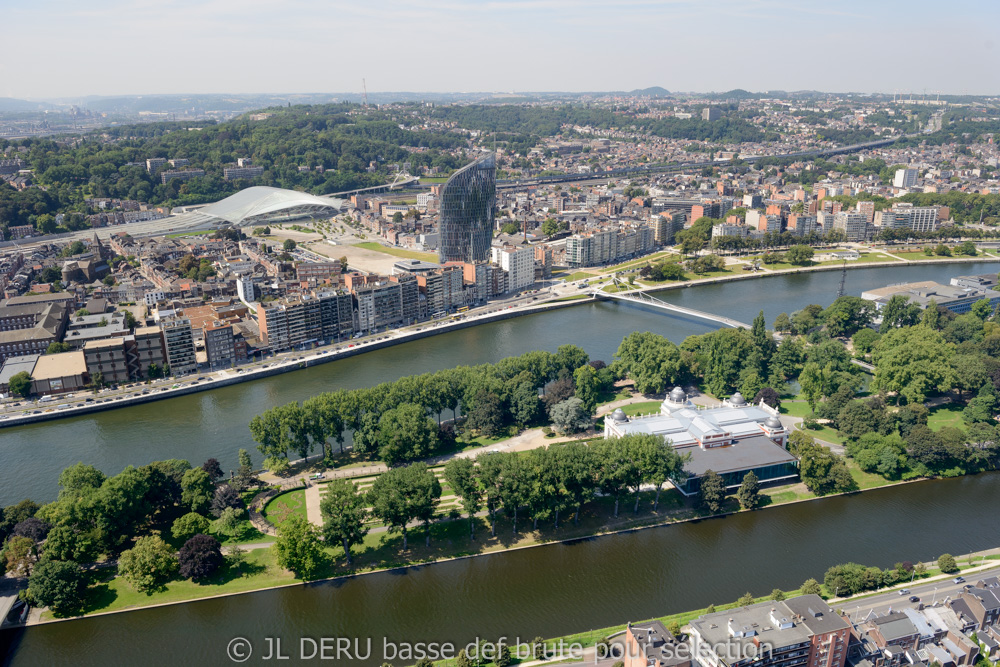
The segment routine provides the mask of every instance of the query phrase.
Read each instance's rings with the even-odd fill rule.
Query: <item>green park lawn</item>
[[[780,412],[787,415],[804,419],[812,413],[812,412],[807,401],[801,400],[803,401],[782,401],[780,408]]]
[[[408,250],[399,248],[386,246],[376,242],[363,242],[354,245],[356,247],[383,253],[402,258],[413,259],[429,262],[437,262],[439,257],[435,254]]]
[[[574,282],[579,280],[588,279],[596,277],[596,274],[583,271],[578,271],[562,277],[565,282]]]
[[[262,513],[266,519],[279,528],[286,521],[294,516],[299,516],[303,519],[307,519],[305,496],[305,489],[297,489],[277,495],[267,503]]]
[[[962,418],[963,407],[949,404],[948,404],[933,408],[928,417],[928,426],[932,431],[937,431],[946,426],[956,428],[965,432],[965,424]]]
[[[629,404],[622,406],[622,410],[626,415],[631,416],[643,414],[659,413],[662,403],[661,401],[647,401]]]

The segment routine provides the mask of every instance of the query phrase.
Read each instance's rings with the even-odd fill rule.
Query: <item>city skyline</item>
[[[408,0],[392,0],[378,8],[343,2],[322,4],[306,1],[285,5],[277,15],[271,2],[218,0],[198,4],[185,0],[127,5],[113,0],[82,6],[59,0],[5,8],[13,52],[31,54],[30,59],[0,63],[0,97],[35,99],[95,95],[292,93],[314,91],[361,92],[364,78],[369,92],[560,91],[570,92],[624,90],[661,86],[671,91],[808,90],[895,94],[994,94],[981,65],[1000,55],[1000,44],[987,28],[1000,14],[1000,9],[986,1],[960,0],[944,15],[931,3],[890,1],[873,6],[852,0],[830,7],[805,7],[780,0],[712,2],[630,0],[611,8],[599,3],[546,0],[477,3],[460,0],[428,7]],[[140,37],[144,44],[162,44],[142,58],[122,57]],[[927,45],[921,53],[906,51],[905,44]]]

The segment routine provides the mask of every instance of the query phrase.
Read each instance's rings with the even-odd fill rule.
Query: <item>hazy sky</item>
[[[676,91],[723,91],[731,88],[884,92],[1000,93],[998,20],[1000,4],[997,0],[553,0],[350,0],[0,0],[6,58],[0,59],[0,96],[30,98],[95,94],[360,92],[364,77],[370,91],[573,91],[631,89],[657,85]]]

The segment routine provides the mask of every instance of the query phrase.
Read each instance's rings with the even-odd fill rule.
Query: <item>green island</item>
[[[1000,461],[997,428],[1000,324],[988,301],[976,302],[969,313],[958,315],[932,304],[923,311],[900,295],[884,306],[876,329],[874,304],[853,296],[778,316],[769,330],[761,313],[749,329],[723,329],[675,343],[649,332],[626,335],[609,365],[572,344],[472,367],[456,367],[363,389],[333,391],[269,409],[248,425],[267,472],[257,473],[248,451],[241,450],[238,468],[227,481],[213,458],[198,466],[175,459],[129,468],[112,477],[80,462],[60,475],[58,500],[41,507],[29,500],[4,508],[0,530],[4,543],[0,566],[28,581],[21,595],[44,608],[43,621],[212,597],[662,525],[936,477],[950,477],[996,469]],[[679,385],[691,386],[706,407],[740,393],[782,415],[789,432],[786,448],[797,459],[798,479],[763,485],[751,471],[733,491],[710,469],[693,496],[679,491],[688,479],[687,455],[653,434],[604,438],[604,422],[616,409],[629,416],[655,413],[665,393]]]

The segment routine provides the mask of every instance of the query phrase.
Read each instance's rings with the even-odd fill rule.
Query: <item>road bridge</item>
[[[729,318],[669,303],[656,298],[640,290],[628,292],[606,292],[599,290],[590,290],[591,295],[599,299],[615,300],[630,303],[649,306],[693,317],[718,323],[729,327],[750,329],[751,325]]]

